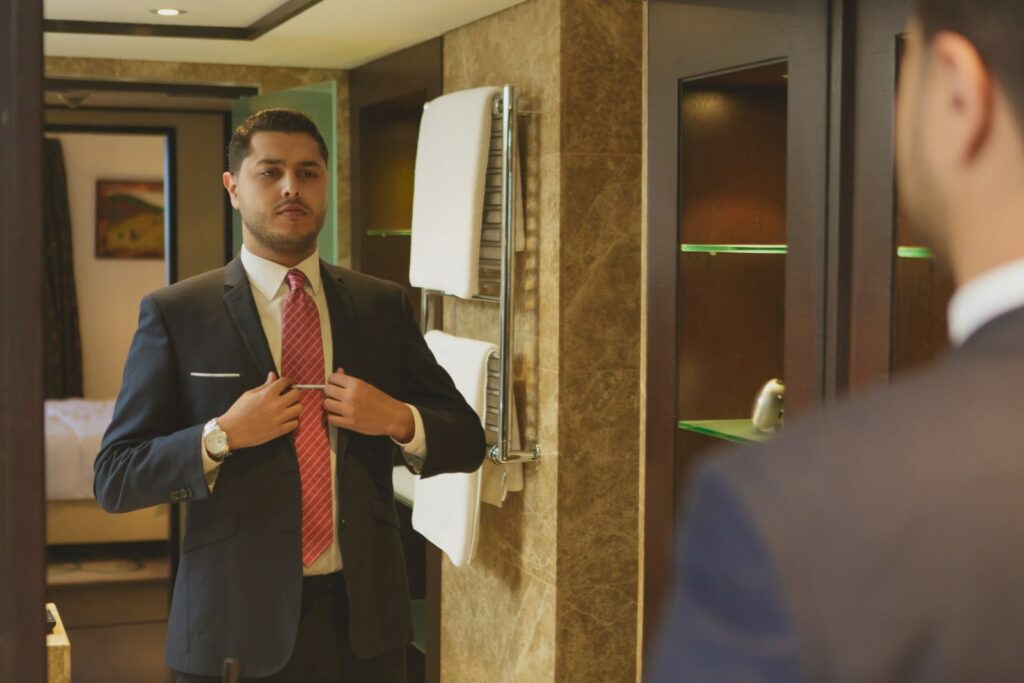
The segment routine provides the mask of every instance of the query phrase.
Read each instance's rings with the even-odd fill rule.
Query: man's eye
[[[269,177],[278,175],[278,171],[275,169],[264,169],[259,172],[260,175],[267,176]]]

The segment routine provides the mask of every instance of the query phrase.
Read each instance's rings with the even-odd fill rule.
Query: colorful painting
[[[164,258],[164,237],[165,229],[163,182],[98,180],[97,187],[96,257],[104,258],[159,259]]]

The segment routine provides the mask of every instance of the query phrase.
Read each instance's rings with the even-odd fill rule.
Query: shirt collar
[[[950,301],[948,308],[948,326],[950,341],[957,346],[961,346],[971,336],[986,324],[1003,315],[1018,308],[1024,307],[1024,259],[1018,259],[990,270],[973,279],[958,289]]]
[[[250,283],[270,301],[278,296],[287,293],[288,288],[285,282],[285,278],[290,268],[254,254],[243,245],[240,254],[241,261]],[[319,294],[321,280],[318,249],[312,254],[294,267],[302,271],[306,276],[314,295]]]

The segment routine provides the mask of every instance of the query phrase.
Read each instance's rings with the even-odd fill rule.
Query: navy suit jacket
[[[225,656],[240,659],[243,677],[265,676],[281,669],[290,657],[297,631],[302,589],[300,481],[291,435],[233,453],[222,465],[212,495],[206,485],[200,451],[201,428],[209,419],[224,414],[242,392],[262,384],[274,364],[242,264],[236,257],[228,266],[181,282],[144,297],[114,414],[95,462],[95,496],[106,511],[121,512],[180,500],[188,502],[184,538],[168,625],[167,662],[175,671],[219,677]],[[480,422],[428,349],[414,321],[406,295],[400,287],[359,273],[320,263],[333,336],[333,365],[416,407],[422,415],[428,453],[421,475],[477,470],[485,454],[485,440]],[[390,475],[397,446],[388,437],[370,437],[339,429],[337,446],[338,533],[348,590],[352,647],[357,656],[370,657],[407,644],[413,637],[408,588]],[[239,378],[195,377],[192,373],[239,373]]]
[[[870,391],[837,408],[800,422],[765,447],[736,449],[709,462],[696,478],[677,544],[676,582],[647,679],[653,681],[1024,681],[1024,431],[1024,308],[991,322],[936,364],[886,388]]]

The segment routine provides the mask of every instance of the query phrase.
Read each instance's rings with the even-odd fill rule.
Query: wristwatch
[[[208,456],[215,462],[220,463],[231,453],[226,432],[221,427],[216,418],[213,418],[205,424],[202,434],[202,441]]]

